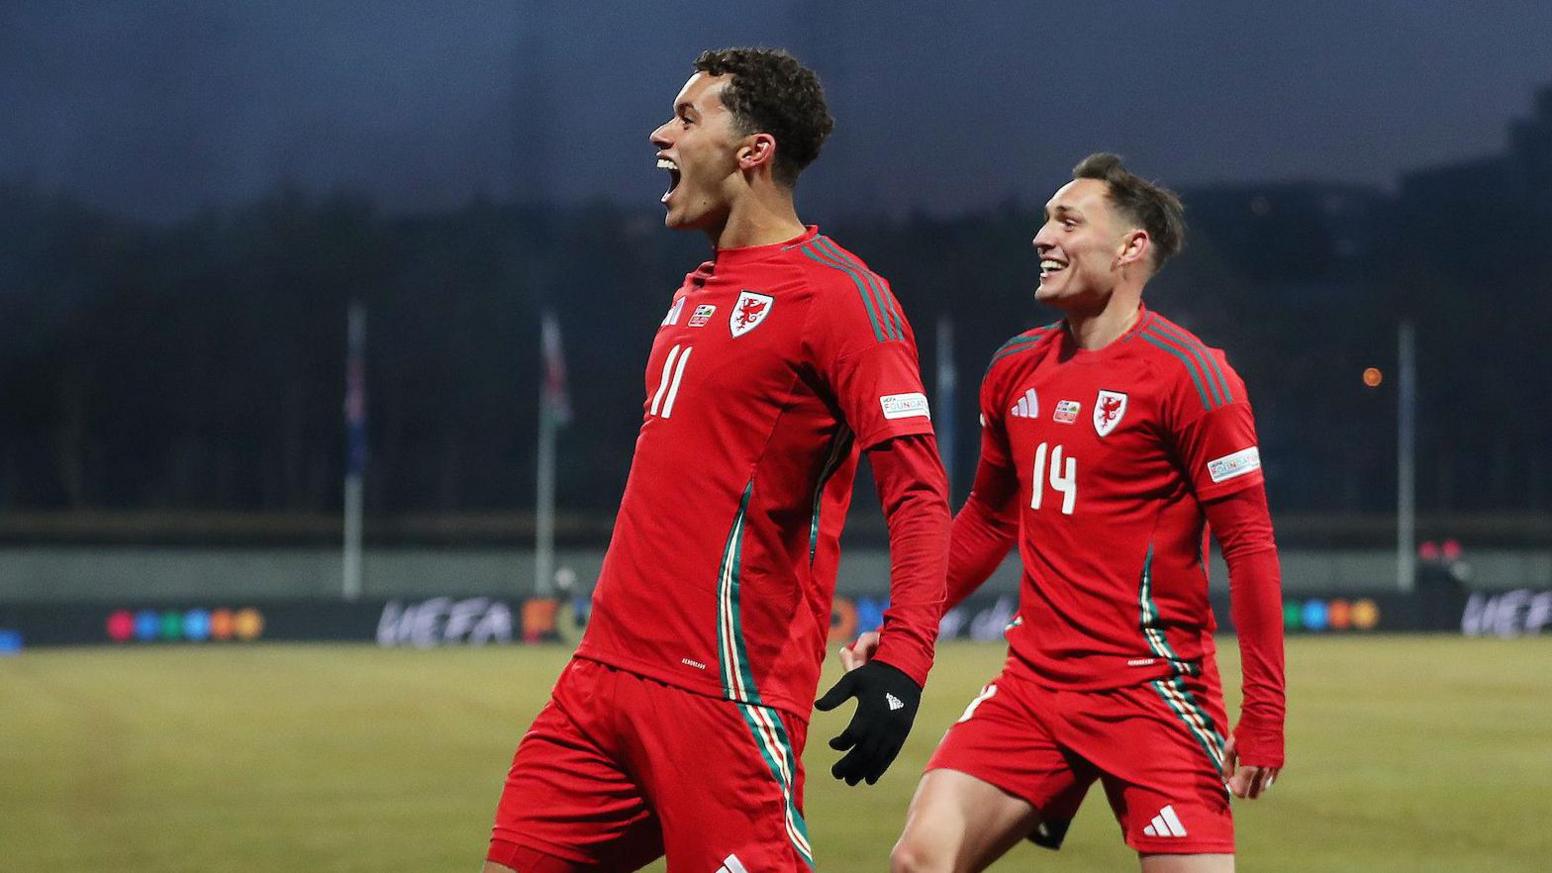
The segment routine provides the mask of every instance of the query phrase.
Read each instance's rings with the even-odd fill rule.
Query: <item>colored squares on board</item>
[[[185,610],[169,609],[115,610],[106,617],[104,628],[108,640],[117,643],[140,642],[162,642],[253,641],[262,637],[266,623],[263,613],[256,608],[248,607],[236,610],[224,608],[210,609],[198,607]]]

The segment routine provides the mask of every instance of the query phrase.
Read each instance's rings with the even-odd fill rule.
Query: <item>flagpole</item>
[[[1415,336],[1412,322],[1404,320],[1398,330],[1398,352],[1399,362],[1397,436],[1398,441],[1397,548],[1397,585],[1399,592],[1408,593],[1414,591],[1416,580],[1416,504],[1415,489],[1416,385]]]
[[[554,501],[555,479],[555,425],[552,414],[545,399],[541,397],[538,431],[538,442],[535,537],[535,597],[550,598],[553,593],[554,561]]]
[[[539,598],[554,597],[555,559],[554,537],[556,468],[556,430],[569,419],[569,407],[565,392],[565,377],[559,327],[553,313],[545,310],[541,319],[541,349],[544,374],[541,383],[539,401],[535,528],[535,574],[534,595]]]
[[[365,347],[366,319],[364,307],[359,301],[353,301],[348,308],[346,380],[345,392],[346,456],[344,486],[344,499],[342,579],[342,597],[348,601],[358,600],[362,592],[362,559],[363,476],[366,458],[366,413],[364,353]]]

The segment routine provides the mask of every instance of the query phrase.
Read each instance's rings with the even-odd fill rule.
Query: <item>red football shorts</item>
[[[807,723],[774,709],[707,697],[585,659],[573,659],[563,672],[548,703],[519,743],[496,812],[488,859],[526,873],[631,872],[666,854],[670,869],[718,873],[810,872],[813,860],[801,811],[803,776],[800,759]]]
[[[1056,849],[1092,782],[1100,780],[1127,844],[1142,854],[1233,853],[1234,843],[1229,797],[1220,769],[1226,721],[1215,671],[1202,678],[1180,677],[1104,691],[1056,691],[1038,684],[1017,659],[1010,658],[1002,674],[986,687],[944,737],[926,769],[949,769],[969,774],[1033,805],[1043,821],[1030,840]]]

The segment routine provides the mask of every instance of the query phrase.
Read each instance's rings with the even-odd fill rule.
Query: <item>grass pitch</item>
[[[131,873],[478,871],[492,811],[510,755],[570,652],[558,648],[407,651],[358,646],[268,646],[245,648],[169,648],[32,651],[0,662],[0,872],[101,870]],[[1552,638],[1503,641],[1439,637],[1297,638],[1289,640],[1289,768],[1267,799],[1236,803],[1241,869],[1255,871],[1499,871],[1552,870]],[[848,788],[827,776],[834,754],[825,745],[851,711],[817,716],[809,735],[807,815],[821,871],[882,871],[922,765],[941,733],[1002,661],[1001,647],[952,643],[942,648],[911,742],[879,786]],[[1060,854],[1021,845],[993,870],[1136,870],[1100,791],[1094,790]],[[1221,659],[1226,685],[1238,686],[1235,646],[1226,639]]]

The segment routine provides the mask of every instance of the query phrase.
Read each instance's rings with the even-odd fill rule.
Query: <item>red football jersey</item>
[[[644,418],[612,538],[593,597],[593,611],[577,654],[698,692],[785,709],[808,718],[829,631],[841,533],[860,451],[896,436],[932,433],[913,335],[887,283],[812,227],[802,237],[777,245],[724,250],[685,279],[657,333],[646,369]],[[926,651],[889,651],[893,664],[925,677],[941,598],[941,587],[920,612],[925,627],[913,629]]]
[[[1181,673],[1216,677],[1212,665],[1214,620],[1208,600],[1206,522],[1199,502],[1263,484],[1252,412],[1243,383],[1221,353],[1163,317],[1144,308],[1131,330],[1098,351],[1077,348],[1063,322],[1028,331],[1007,342],[994,356],[981,388],[982,463],[1003,468],[1019,482],[1019,553],[1024,568],[1018,618],[1007,634],[1011,650],[1032,666],[1040,679],[1069,689],[1094,689],[1136,684]]]

